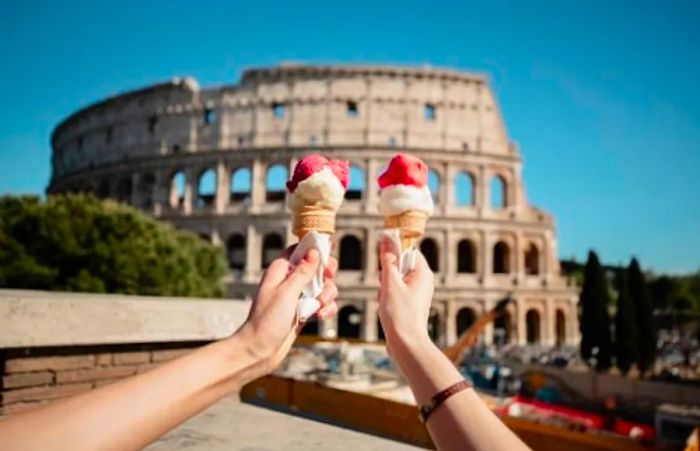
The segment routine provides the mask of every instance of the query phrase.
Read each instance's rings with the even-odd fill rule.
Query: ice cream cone
[[[335,222],[336,210],[320,208],[316,206],[303,206],[293,215],[293,233],[300,239],[304,237],[308,232],[313,231],[321,233],[331,234],[335,233]]]
[[[384,224],[385,228],[396,228],[400,229],[400,234],[402,246],[402,250],[405,251],[415,246],[420,238],[424,234],[427,221],[429,216],[426,212],[418,210],[409,210],[397,215],[389,216],[384,217]]]

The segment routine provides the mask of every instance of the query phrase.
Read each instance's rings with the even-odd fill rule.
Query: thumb
[[[303,289],[313,278],[317,273],[320,262],[320,255],[318,249],[310,249],[304,257],[292,271],[289,275],[284,283],[284,288],[292,291],[298,295]]]
[[[395,251],[395,245],[391,239],[386,236],[382,236],[380,243],[381,280],[381,284],[382,288],[386,288],[389,283],[394,283],[402,281],[402,278],[399,272],[398,265],[398,257]]]

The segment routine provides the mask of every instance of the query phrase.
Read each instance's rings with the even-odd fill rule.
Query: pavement
[[[247,404],[241,403],[237,396],[230,396],[217,403],[164,436],[159,440],[145,449],[149,451],[168,451],[177,450],[200,451],[251,451],[290,450],[327,451],[361,449],[365,451],[414,451],[423,449],[387,439]]]

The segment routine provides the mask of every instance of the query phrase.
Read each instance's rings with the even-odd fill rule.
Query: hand
[[[382,237],[380,244],[380,258],[381,266],[379,300],[378,313],[387,339],[387,343],[390,353],[393,345],[428,337],[427,326],[434,289],[433,274],[422,254],[417,251],[416,266],[403,278],[397,266],[398,257],[392,250],[393,246],[391,240],[387,237]]]
[[[296,312],[297,304],[303,289],[314,277],[320,264],[320,253],[312,248],[295,268],[291,265],[288,258],[294,247],[289,247],[283,255],[272,262],[263,276],[254,298],[248,318],[237,334],[243,336],[248,344],[249,352],[264,361],[265,373],[274,370],[288,353],[303,324],[298,324]],[[333,279],[337,268],[337,260],[331,257],[328,265],[324,270],[324,288],[318,299],[322,305],[316,315],[320,320],[332,317],[337,311],[336,299],[338,291]]]

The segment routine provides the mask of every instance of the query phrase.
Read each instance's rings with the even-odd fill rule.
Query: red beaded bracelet
[[[435,410],[447,400],[451,396],[465,389],[473,387],[471,383],[465,380],[462,380],[437,393],[437,394],[433,396],[429,404],[420,407],[419,412],[419,416],[423,423],[426,423],[429,418]]]

